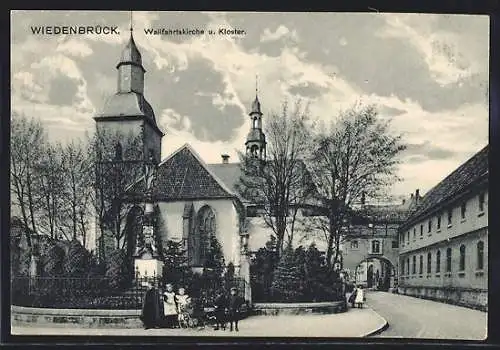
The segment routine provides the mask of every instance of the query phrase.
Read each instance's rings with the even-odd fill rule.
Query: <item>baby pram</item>
[[[178,317],[179,327],[182,328],[192,328],[196,327],[198,322],[194,317],[193,319],[193,308],[191,303],[189,303],[185,305],[179,305],[179,310]]]

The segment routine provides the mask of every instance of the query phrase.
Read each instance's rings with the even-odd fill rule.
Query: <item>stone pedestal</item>
[[[153,257],[149,254],[145,254],[145,255],[141,257],[135,258],[134,265],[137,277],[142,278],[151,278],[155,277],[157,278],[161,278],[163,271],[163,262]]]

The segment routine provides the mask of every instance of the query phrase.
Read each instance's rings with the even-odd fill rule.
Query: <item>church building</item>
[[[238,163],[228,163],[228,155],[222,155],[222,162],[218,164],[207,164],[190,145],[186,144],[161,161],[161,142],[164,135],[157,125],[154,111],[144,95],[145,70],[142,63],[142,58],[134,40],[131,28],[130,39],[123,51],[116,67],[118,71],[117,91],[107,102],[100,114],[95,117],[97,132],[120,135],[111,142],[107,149],[115,149],[115,157],[110,163],[118,161],[136,169],[129,181],[127,192],[130,198],[134,198],[142,221],[153,211],[152,206],[156,210],[158,218],[154,234],[155,240],[164,243],[169,240],[182,241],[187,252],[189,264],[194,270],[202,270],[206,260],[211,237],[215,237],[220,242],[226,265],[231,262],[235,267],[236,275],[245,280],[245,299],[251,300],[248,242],[248,234],[244,229],[245,205],[235,189],[241,171]],[[263,160],[266,156],[266,140],[262,128],[262,115],[260,103],[256,95],[249,114],[251,124],[245,147],[247,153]],[[112,250],[117,247],[112,238],[103,234],[101,243],[104,250]],[[134,146],[137,150],[127,152],[121,140],[127,137],[136,139]],[[128,251],[137,250],[135,233],[128,244]],[[144,169],[154,168],[154,174],[151,181],[147,181]]]

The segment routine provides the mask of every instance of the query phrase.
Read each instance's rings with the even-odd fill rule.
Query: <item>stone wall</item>
[[[339,313],[347,311],[347,305],[345,301],[338,301],[336,302],[301,303],[254,303],[252,311],[252,315],[300,315],[316,313],[323,314],[328,314]]]
[[[488,311],[488,291],[483,289],[476,289],[436,287],[414,287],[398,287],[398,293],[401,294],[448,303],[467,307],[484,311]]]
[[[60,309],[38,308],[11,306],[11,321],[12,325],[24,325],[28,324],[45,325],[62,325],[95,328],[109,327],[112,328],[142,328],[142,323],[139,318],[141,310],[96,310],[74,309]]]

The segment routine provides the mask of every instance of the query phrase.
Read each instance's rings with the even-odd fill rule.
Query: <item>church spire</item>
[[[255,158],[264,159],[266,158],[266,144],[265,135],[262,130],[262,117],[261,106],[260,102],[258,98],[258,77],[256,74],[255,89],[256,94],[254,100],[251,106],[251,110],[249,114],[251,121],[251,126],[250,131],[247,136],[246,144],[246,150],[247,154]]]
[[[133,35],[133,21],[132,12],[131,10],[129,19],[130,23],[130,35],[129,40],[122,52],[119,63],[117,65],[117,69],[119,70],[118,85],[118,92],[121,93],[134,92],[143,94],[144,88],[144,76],[145,70],[142,64],[142,57],[135,43]]]
[[[251,112],[248,114],[251,116],[254,114],[258,114],[262,115],[261,111],[261,107],[260,102],[258,98],[258,75],[256,75],[255,88],[255,99],[252,104],[251,108]]]

